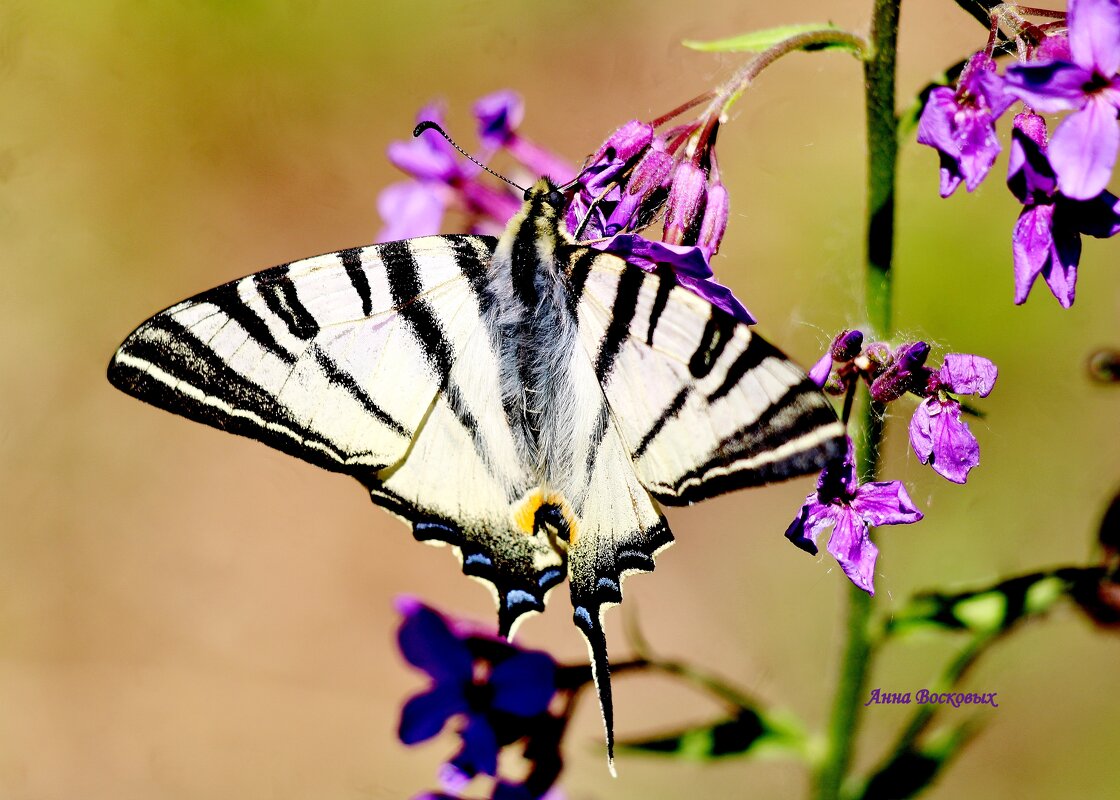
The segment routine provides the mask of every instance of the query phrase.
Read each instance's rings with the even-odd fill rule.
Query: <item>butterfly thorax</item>
[[[574,495],[576,406],[572,391],[574,362],[579,353],[578,332],[571,310],[565,274],[572,240],[561,225],[562,198],[551,183],[544,178],[528,191],[525,204],[510,223],[496,246],[488,280],[498,356],[501,398],[522,462],[535,486],[530,487]]]

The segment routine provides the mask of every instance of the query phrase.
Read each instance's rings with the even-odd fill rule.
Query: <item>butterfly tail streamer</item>
[[[576,606],[573,617],[575,623],[585,637],[588,647],[594,681],[604,724],[607,750],[608,768],[613,777],[618,777],[614,762],[613,698],[610,677],[610,668],[605,634],[602,623],[602,607],[593,612],[583,605]]]

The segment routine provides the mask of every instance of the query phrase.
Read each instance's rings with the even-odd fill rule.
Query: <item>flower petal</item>
[[[961,484],[966,482],[969,471],[979,463],[979,445],[968,426],[961,418],[960,404],[952,400],[943,402],[930,399],[930,434],[932,438],[932,453],[928,461],[934,470],[948,480]]]
[[[832,369],[833,361],[833,357],[831,352],[826,352],[814,365],[808,372],[808,376],[811,381],[819,387],[823,387],[827,381]]]
[[[408,700],[402,709],[398,732],[398,737],[403,744],[411,745],[428,740],[438,734],[452,715],[467,712],[467,704],[459,686],[455,685],[438,685],[429,691],[415,696]]]
[[[941,383],[950,391],[956,394],[978,394],[982,397],[988,396],[992,390],[998,374],[997,367],[988,359],[974,355],[952,353],[945,356],[938,376]]]
[[[445,211],[444,186],[433,182],[407,181],[391,184],[378,195],[377,204],[379,214],[386,223],[378,233],[376,243],[387,242],[439,233],[441,222]]]
[[[1078,220],[1070,218],[1075,216],[1076,210],[1072,211],[1064,200],[1056,206],[1053,224],[1053,244],[1050,258],[1042,273],[1051,291],[1062,307],[1068,308],[1074,303],[1078,264],[1081,252],[1081,242],[1078,230]]]
[[[1120,127],[1117,123],[1117,109],[1104,96],[1092,96],[1082,110],[1068,116],[1056,129],[1051,139],[1049,151],[1050,161],[1058,177],[1059,188],[1064,195],[1073,199],[1084,200],[1097,196],[1108,184],[1120,145]]]
[[[398,632],[398,643],[403,656],[411,664],[423,670],[439,683],[452,683],[461,685],[471,681],[473,676],[473,659],[465,642],[453,633],[442,616],[414,600],[406,598],[397,603],[405,617]]]
[[[1009,155],[1007,185],[1024,206],[1049,201],[1056,190],[1057,180],[1046,154],[1046,127],[1043,118],[1032,113],[1016,114],[1013,125]]]
[[[921,520],[923,515],[913,502],[902,482],[896,480],[884,482],[871,482],[861,485],[851,503],[851,507],[871,526],[910,524]]]
[[[497,768],[498,744],[496,735],[488,720],[482,715],[472,714],[467,717],[467,723],[460,733],[463,743],[462,750],[448,763],[469,777],[479,774],[495,775]]]
[[[814,555],[818,552],[817,541],[820,533],[834,522],[835,507],[828,505],[821,504],[815,493],[808,496],[799,513],[787,529],[785,535],[796,547]]]
[[[648,272],[654,271],[659,265],[667,265],[672,268],[677,281],[683,286],[746,324],[753,324],[755,320],[748,310],[739,302],[730,289],[714,281],[711,270],[701,248],[695,246],[675,245],[649,240],[635,234],[618,234],[602,242],[596,243],[595,247],[618,256]]]
[[[933,439],[931,427],[931,404],[937,402],[934,398],[920,403],[911,418],[909,425],[909,438],[913,450],[923,464],[928,462],[933,449]]]
[[[498,710],[524,717],[535,716],[547,710],[556,689],[555,679],[556,666],[551,657],[541,652],[519,652],[494,666],[490,676],[489,683],[493,690],[492,707]]]
[[[524,117],[524,103],[519,94],[510,90],[499,90],[483,97],[476,101],[472,109],[479,124],[479,136],[485,146],[498,147],[504,144],[514,133]]]
[[[1048,266],[1053,254],[1053,241],[1052,226],[1054,211],[1054,205],[1039,205],[1023,209],[1013,231],[1012,241],[1015,281],[1015,304],[1024,303],[1038,275]]]
[[[851,582],[869,594],[874,595],[873,579],[878,550],[869,538],[866,524],[853,509],[843,508],[837,512],[835,526],[827,547],[828,551],[837,561]]]
[[[1120,3],[1115,0],[1070,0],[1067,14],[1070,48],[1073,60],[1084,67],[1090,68],[1107,77],[1113,76],[1120,67]]]
[[[1068,202],[1073,220],[1079,232],[1099,238],[1107,238],[1120,233],[1120,199],[1108,192],[1103,192],[1095,198],[1085,201],[1072,201]]]
[[[1007,90],[1036,110],[1050,113],[1082,107],[1086,101],[1085,87],[1092,79],[1092,72],[1070,62],[1055,60],[1013,64],[1006,69],[1005,79]]]

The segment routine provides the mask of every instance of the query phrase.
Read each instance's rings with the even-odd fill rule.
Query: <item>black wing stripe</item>
[[[250,337],[264,350],[276,356],[289,365],[293,365],[298,357],[289,351],[278,342],[262,318],[253,311],[240,297],[238,287],[242,281],[235,281],[212,290],[194,298],[192,302],[205,302],[213,305],[247,332]]]
[[[321,370],[332,383],[341,387],[362,406],[365,411],[384,425],[404,437],[411,438],[413,433],[390,415],[359,385],[351,374],[340,367],[318,346],[313,346],[313,353],[317,364]]]
[[[282,321],[293,337],[310,341],[319,331],[319,326],[314,317],[301,302],[294,285],[288,273],[288,265],[283,265],[254,276],[253,281],[256,289],[270,311]]]
[[[346,455],[330,442],[292,418],[289,410],[273,396],[225,364],[215,353],[180,324],[167,316],[154,318],[124,343],[108,374],[114,386],[145,401],[208,425],[259,440],[271,446],[332,471],[350,471]],[[156,368],[174,381],[196,391],[190,392],[153,374],[150,368]],[[375,470],[382,465],[362,465]]]
[[[655,271],[659,279],[656,295],[649,315],[646,342],[648,346],[653,346],[654,334],[661,316],[668,303],[670,295],[676,283],[672,268],[667,265],[660,265]]]
[[[367,317],[372,314],[372,290],[361,259],[362,248],[348,248],[338,253],[349,280],[360,300],[362,305],[362,313]]]
[[[729,341],[733,336],[738,323],[729,315],[713,306],[698,345],[689,361],[689,370],[694,378],[699,379],[706,377],[712,370]]]
[[[641,458],[649,446],[669,421],[676,417],[684,406],[691,392],[691,386],[686,385],[664,409],[644,436],[643,436],[631,457],[634,461]]]
[[[674,481],[671,494],[652,492],[658,499],[669,504],[687,504],[739,488],[758,485],[812,472],[841,452],[845,441],[839,435],[811,443],[779,460],[764,463],[752,468],[735,469],[737,461],[746,462],[756,455],[775,449],[819,429],[838,424],[833,410],[810,380],[806,379],[790,389],[755,421],[741,428],[723,440],[714,449],[716,455]],[[727,473],[705,478],[710,472],[727,467]],[[741,452],[741,459],[728,458],[727,452]],[[701,483],[682,489],[685,485],[699,479]]]
[[[616,358],[629,333],[629,327],[635,315],[640,289],[646,274],[638,267],[627,263],[618,281],[617,291],[612,310],[612,316],[597,356],[595,368],[596,376],[601,383],[605,383],[613,367]]]
[[[487,461],[487,449],[476,419],[467,407],[459,388],[451,381],[451,372],[454,360],[454,351],[432,308],[420,295],[423,288],[419,273],[419,265],[407,240],[383,245],[381,251],[394,304],[408,325],[437,375],[440,390],[444,393],[449,407],[471,437],[476,450],[482,460]]]
[[[708,402],[712,403],[729,394],[748,372],[758,367],[766,358],[774,356],[784,361],[785,357],[780,351],[758,336],[752,336],[744,349],[728,369],[722,382],[708,397]]]
[[[448,236],[444,239],[452,249],[457,265],[469,282],[475,295],[480,300],[480,307],[483,313],[489,309],[490,301],[487,289],[488,285],[487,280],[488,262],[480,258],[478,246],[481,242],[477,237],[465,236]]]
[[[441,389],[446,389],[452,365],[452,349],[439,322],[428,304],[420,296],[423,287],[420,280],[418,264],[406,240],[382,245],[381,252],[394,304],[402,317],[408,324],[427,359],[437,374]]]

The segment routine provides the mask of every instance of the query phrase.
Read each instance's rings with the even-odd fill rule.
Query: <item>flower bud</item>
[[[629,193],[644,196],[665,184],[672,170],[674,159],[670,154],[656,147],[652,147],[642,157],[634,169],[628,185]]]
[[[837,362],[845,362],[853,359],[861,353],[864,337],[860,330],[843,330],[832,342],[830,352],[833,360]]]
[[[919,341],[902,345],[893,354],[892,363],[873,381],[870,387],[871,398],[880,403],[887,403],[899,398],[909,391],[916,390],[923,394],[931,371],[925,368],[924,364],[930,349],[928,343]]]
[[[724,234],[726,230],[729,214],[729,195],[723,183],[716,183],[708,188],[707,199],[697,244],[709,258],[717,253]]]
[[[698,215],[702,213],[706,194],[707,175],[700,167],[689,161],[682,161],[674,171],[667,204],[664,241],[670,244],[683,244],[686,236],[697,221]]]
[[[614,160],[626,162],[649,147],[653,139],[653,129],[651,125],[637,120],[631,120],[623,125],[610,135],[598,151],[594,161],[598,161],[604,158],[610,150],[614,154]]]

